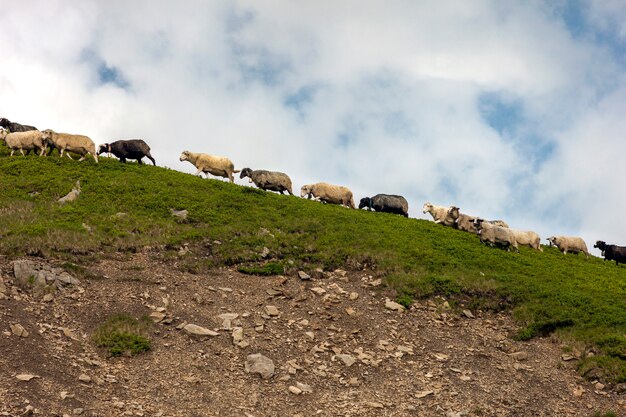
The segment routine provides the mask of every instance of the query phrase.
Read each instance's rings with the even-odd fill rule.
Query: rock
[[[327,291],[320,287],[314,287],[310,289],[313,292],[318,295],[323,295]]]
[[[339,359],[348,367],[352,366],[356,361],[356,359],[352,356],[348,354],[340,354],[335,356]]]
[[[78,380],[85,383],[90,383],[91,381],[91,377],[90,377],[86,374],[81,374],[80,376],[79,374]]]
[[[267,258],[269,256],[270,252],[270,251],[267,247],[263,247],[262,252],[261,251],[260,256],[263,258]]]
[[[350,315],[348,316],[352,316],[356,315],[356,310],[355,310],[351,307],[346,308],[346,314]]]
[[[162,321],[166,318],[166,314],[164,313],[155,311],[150,314],[150,317],[154,323],[158,323]]]
[[[308,331],[306,333],[305,331],[305,335],[310,339],[312,340],[316,337],[315,336],[314,332]]]
[[[301,280],[310,280],[311,278],[311,276],[310,275],[303,271],[298,271],[298,275]]]
[[[260,375],[263,379],[267,379],[271,378],[274,374],[275,369],[273,361],[261,354],[257,353],[258,354],[252,354],[247,356],[245,364],[245,371],[249,373],[256,373]]]
[[[382,403],[378,402],[368,402],[365,404],[369,407],[374,408],[384,408],[384,405]]]
[[[615,393],[619,394],[623,394],[626,393],[626,383],[620,383],[616,385],[614,389]]]
[[[357,300],[359,298],[359,294],[355,292],[351,292],[349,295],[350,300]]]
[[[274,317],[279,315],[279,311],[276,306],[269,305],[265,307],[265,312],[266,310],[267,315]]]
[[[40,378],[39,376],[31,374],[18,374],[17,376],[16,374],[16,379],[20,380],[21,381],[29,381],[35,378]]]
[[[298,395],[302,393],[302,390],[295,386],[289,386],[289,388],[288,388],[290,392],[296,395]]]
[[[36,293],[42,293],[45,287],[54,285],[58,288],[69,285],[79,285],[80,281],[72,276],[62,269],[50,266],[50,265],[29,260],[18,260],[13,262],[13,269],[17,285],[27,291],[31,290]]]
[[[581,386],[576,386],[573,390],[573,392],[572,392],[575,397],[581,397],[585,391],[585,389]]]
[[[420,399],[433,394],[435,392],[431,390],[425,390],[423,391],[418,391],[415,395],[416,398]]]
[[[232,332],[232,336],[233,342],[234,345],[238,345],[239,343],[243,341],[243,328],[241,327],[235,327]]]
[[[565,353],[561,355],[561,359],[564,361],[569,361],[576,360],[579,358],[575,356],[574,355]]]
[[[81,192],[80,186],[80,182],[81,181],[77,180],[74,187],[69,193],[62,197],[57,200],[60,204],[65,204],[65,203],[74,201],[77,199]]]
[[[515,360],[520,361],[524,361],[528,359],[528,353],[525,351],[520,351],[512,353],[509,356],[513,357]]]
[[[50,302],[54,300],[54,296],[50,293],[44,295],[43,300],[45,302]]]
[[[466,309],[464,310],[463,311],[463,315],[468,318],[475,318],[475,317],[471,311]]]
[[[188,211],[185,209],[182,210],[170,209],[172,216],[176,217],[180,220],[182,221],[186,221],[188,216]]]
[[[312,387],[310,385],[298,382],[296,382],[296,387],[305,393],[312,393],[313,391]]]
[[[80,339],[76,333],[70,329],[62,327],[60,329],[66,337],[76,341],[79,341]]]
[[[206,328],[193,324],[188,324],[183,327],[184,331],[191,335],[196,336],[217,336],[219,333],[216,332]]]
[[[395,311],[402,312],[405,310],[405,307],[402,305],[396,302],[386,299],[385,304],[385,308]]]
[[[222,321],[222,329],[225,330],[231,330],[232,328],[232,321],[238,318],[240,314],[234,313],[223,313],[218,316]]]
[[[13,335],[20,337],[27,337],[29,334],[23,326],[19,324],[13,324],[15,325],[10,325],[10,328]]]

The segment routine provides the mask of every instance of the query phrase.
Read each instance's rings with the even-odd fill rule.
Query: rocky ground
[[[584,380],[575,373],[576,354],[568,354],[554,337],[517,343],[509,337],[516,328],[507,314],[491,314],[451,309],[444,298],[417,302],[408,310],[386,299],[393,298],[372,271],[337,271],[269,277],[246,276],[230,269],[219,269],[207,274],[182,273],[171,263],[160,262],[153,254],[145,253],[99,261],[74,281],[65,276],[39,278],[60,290],[36,292],[22,290],[10,261],[0,257],[0,416],[40,415],[45,416],[316,416],[592,416],[610,412],[626,416],[626,394],[623,386],[604,386],[601,382]],[[121,311],[138,317],[152,315],[152,351],[135,357],[108,358],[91,340],[91,333],[110,315]]]

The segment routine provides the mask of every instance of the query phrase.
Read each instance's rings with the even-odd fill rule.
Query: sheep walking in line
[[[41,157],[46,152],[46,142],[43,137],[43,133],[37,130],[32,130],[9,133],[9,131],[3,129],[0,133],[0,137],[11,150],[10,156],[13,156],[15,151],[19,150],[23,157],[26,155],[24,151],[28,151],[32,150],[38,152]]]
[[[593,248],[597,248],[601,250],[602,256],[604,256],[604,259],[609,261],[611,260],[615,260],[617,266],[621,262],[622,264],[626,264],[626,247],[616,245],[612,244],[607,244],[603,241],[596,241]]]
[[[507,251],[512,247],[515,251],[519,252],[516,238],[511,229],[495,225],[482,219],[478,218],[473,220],[475,227],[479,230],[479,234],[481,242],[494,246],[502,247],[507,249]]]
[[[543,252],[540,243],[541,239],[539,235],[532,231],[522,231],[511,229],[511,230],[515,236],[517,244],[524,246],[528,246],[533,249]]]
[[[561,236],[552,236],[547,239],[552,247],[552,244],[565,254],[569,253],[567,252],[576,253],[583,252],[588,259],[589,253],[586,244],[583,239],[579,237]]]
[[[65,152],[69,159],[73,159],[69,153],[72,152],[81,155],[80,161],[84,160],[87,155],[91,155],[97,164],[98,162],[98,156],[97,156],[95,143],[88,136],[63,133],[57,133],[50,129],[43,130],[43,139],[49,144],[59,149],[60,153],[59,157],[62,157]]]
[[[252,182],[259,188],[263,190],[275,191],[283,194],[284,191],[287,191],[289,195],[293,195],[292,190],[292,183],[290,178],[286,173],[263,170],[253,170],[249,168],[242,168],[240,176],[241,179],[248,177],[250,182]]]
[[[451,215],[451,211],[457,208],[453,206],[447,207],[435,205],[429,202],[428,202],[423,205],[423,213],[430,213],[436,223],[445,225],[446,226],[454,226],[455,222]]]
[[[453,205],[449,210],[448,216],[452,218],[455,222],[454,226],[458,229],[467,232],[478,234],[479,232],[474,223],[474,220],[478,217],[465,214],[461,213],[459,208]],[[493,225],[507,228],[509,227],[507,223],[501,220],[480,220],[487,222]]]
[[[10,131],[11,132],[24,132],[33,130],[37,130],[37,128],[33,126],[28,125],[24,125],[14,122],[9,121],[7,118],[0,118],[0,127],[1,127]]]
[[[397,195],[378,194],[372,197],[365,197],[360,200],[359,209],[366,207],[368,210],[372,210],[380,212],[385,212],[403,215],[403,216],[408,217],[408,202],[404,197]]]
[[[324,202],[334,204],[339,204],[349,208],[355,208],[353,197],[353,193],[347,187],[329,184],[324,182],[301,186],[301,198],[306,196],[309,200],[312,196]]]
[[[146,143],[146,142],[140,139],[132,139],[128,140],[120,140],[110,143],[101,144],[98,148],[98,156],[106,151],[109,155],[112,154],[119,158],[121,163],[125,163],[127,159],[133,159],[138,161],[138,164],[142,164],[142,158],[145,157],[152,161],[153,165],[156,165],[154,158],[150,155],[150,148]]]
[[[188,161],[194,165],[197,169],[196,176],[205,173],[208,179],[208,173],[213,175],[228,178],[232,184],[234,181],[233,173],[239,173],[241,170],[235,170],[233,162],[229,159],[225,157],[215,156],[203,153],[195,153],[188,151],[183,151],[180,156],[179,161]]]

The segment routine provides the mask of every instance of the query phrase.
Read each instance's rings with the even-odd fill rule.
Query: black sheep
[[[34,130],[37,130],[34,126],[24,125],[18,123],[12,122],[5,118],[0,118],[0,126],[10,131],[11,132],[22,132]]]
[[[154,166],[155,164],[156,166],[154,158],[150,155],[150,148],[142,139],[133,139],[129,140],[121,140],[110,143],[106,143],[99,146],[98,151],[98,155],[106,152],[111,153],[120,159],[121,162],[125,163],[127,159],[133,159],[137,160],[139,164],[143,164],[141,160],[144,156],[151,160]]]
[[[359,209],[366,207],[370,210],[399,214],[408,217],[408,202],[404,197],[397,195],[378,194],[372,197],[365,197],[360,200]]]
[[[626,247],[619,246],[610,244],[607,244],[603,241],[597,241],[594,247],[601,250],[605,260],[615,260],[617,266],[620,262],[622,263],[626,263]]]

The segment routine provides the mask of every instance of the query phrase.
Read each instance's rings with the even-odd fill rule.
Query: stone
[[[512,353],[509,355],[515,359],[515,360],[520,361],[524,361],[528,359],[528,353],[525,351],[520,351]]]
[[[77,199],[81,192],[80,186],[80,182],[81,181],[77,180],[74,187],[69,193],[62,197],[57,200],[60,204],[65,204],[65,203],[74,201]]]
[[[182,210],[170,209],[171,214],[175,217],[182,221],[186,221],[188,216],[188,210],[184,209]]]
[[[243,341],[243,328],[241,327],[234,327],[232,333],[233,344],[236,345]]]
[[[289,386],[289,388],[288,388],[290,392],[296,395],[298,395],[302,393],[302,390],[295,386]]]
[[[90,377],[86,374],[81,374],[80,376],[79,374],[78,380],[85,383],[90,383],[91,381],[91,377]]]
[[[320,287],[314,287],[310,289],[313,292],[318,295],[323,295],[327,291]]]
[[[310,280],[311,278],[311,276],[310,275],[303,271],[298,271],[298,275],[301,280]]]
[[[265,312],[266,310],[267,315],[274,317],[279,315],[279,311],[276,306],[269,305],[265,307]]]
[[[31,374],[19,374],[15,376],[17,377],[15,378],[21,381],[25,381],[27,382],[35,378],[40,378],[39,376]]]
[[[569,361],[576,360],[579,358],[575,356],[574,355],[565,353],[561,355],[561,359],[564,361]]]
[[[183,327],[184,331],[189,334],[195,336],[217,336],[219,333],[216,332],[206,328],[193,324],[188,324]]]
[[[238,318],[240,314],[234,313],[223,313],[218,316],[222,321],[222,329],[225,330],[231,330],[232,328],[232,321]]]
[[[356,359],[352,356],[348,354],[340,354],[335,356],[339,359],[348,367],[352,366],[356,361]]]
[[[267,258],[269,256],[270,252],[270,250],[266,247],[265,246],[260,254],[260,256],[263,258]]]
[[[466,309],[464,310],[463,311],[463,315],[468,318],[475,318],[475,317],[471,311]]]
[[[312,387],[310,385],[298,382],[296,382],[296,387],[305,393],[312,393],[313,391]]]
[[[70,329],[66,328],[62,327],[64,328],[60,328],[60,329],[66,337],[67,337],[75,341],[79,341],[80,339],[76,333]]]
[[[405,310],[405,307],[402,305],[396,302],[386,299],[385,304],[385,308],[395,311],[402,312]]]
[[[425,390],[423,391],[419,391],[415,393],[415,397],[419,399],[426,397],[433,394],[435,392],[431,390]]]
[[[48,293],[44,295],[43,300],[45,302],[50,302],[54,300],[54,296],[50,293]]]
[[[162,312],[159,312],[155,311],[150,314],[150,317],[154,323],[158,323],[163,321],[166,317],[166,314]]]
[[[245,364],[245,371],[249,373],[255,373],[260,375],[264,379],[268,379],[273,376],[275,371],[275,367],[273,361],[262,354],[256,353],[247,356]]]
[[[355,292],[351,292],[349,295],[349,299],[352,300],[357,300],[359,298],[359,294]]]
[[[382,403],[378,402],[367,402],[366,406],[373,408],[384,408],[384,405]]]
[[[20,337],[27,337],[29,334],[23,326],[19,324],[13,324],[15,325],[10,325],[10,328],[13,335]]]
[[[70,285],[79,285],[80,281],[72,276],[62,269],[50,266],[50,265],[29,260],[18,260],[13,262],[13,269],[17,285],[26,290],[32,290],[37,293],[41,293],[46,286],[50,285],[54,285],[58,288]]]

